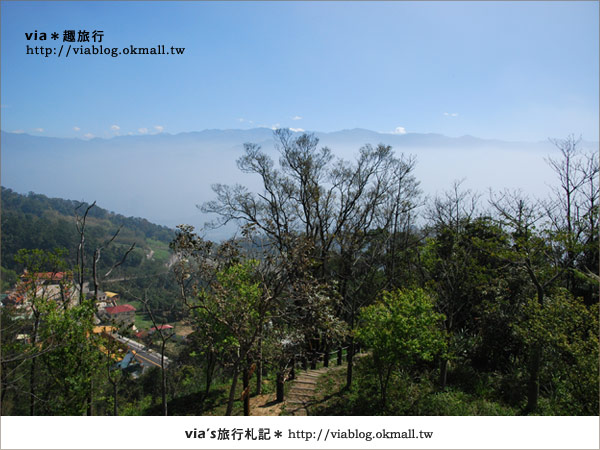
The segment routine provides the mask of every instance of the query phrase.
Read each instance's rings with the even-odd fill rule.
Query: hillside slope
[[[1,251],[1,264],[3,268],[16,271],[21,270],[14,258],[19,249],[38,249],[51,250],[57,248],[63,248],[67,250],[70,263],[74,263],[79,236],[76,226],[76,208],[81,205],[77,210],[82,215],[89,204],[57,198],[50,198],[40,194],[30,193],[24,196],[2,186],[1,195],[2,228]],[[86,248],[89,255],[93,254],[94,249],[111,237],[121,227],[118,237],[103,251],[100,268],[110,267],[118,261],[131,245],[135,243],[135,248],[123,264],[123,273],[134,274],[141,270],[147,272],[164,266],[170,257],[168,245],[174,235],[174,231],[166,227],[153,224],[146,219],[123,216],[97,206],[89,210],[86,226]]]

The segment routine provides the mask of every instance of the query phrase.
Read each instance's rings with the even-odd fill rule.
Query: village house
[[[95,302],[96,307],[98,311],[101,311],[108,307],[112,307],[117,305],[116,304],[110,300],[106,292],[99,290]]]
[[[103,320],[107,321],[112,324],[128,327],[134,324],[136,308],[129,304],[125,304],[112,307],[106,307],[103,311],[99,311],[99,314]]]
[[[159,330],[163,331],[175,328],[171,325],[166,324],[164,325],[159,325],[158,327],[154,327],[154,326],[150,328],[149,333],[152,334],[156,331]]]
[[[106,301],[112,305],[110,306],[116,306],[120,299],[120,295],[117,293],[106,291],[105,293]]]
[[[34,299],[42,299],[53,300],[61,302],[66,302],[68,307],[76,304],[79,296],[77,287],[73,282],[72,273],[68,272],[38,272],[30,273],[25,270],[15,288],[7,293],[7,295],[3,300],[3,304],[30,313],[31,311],[31,304]]]

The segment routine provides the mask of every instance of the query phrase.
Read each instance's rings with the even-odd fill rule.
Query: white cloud
[[[74,125],[73,130],[77,132],[81,130],[79,127],[75,126]]]
[[[138,131],[140,134],[146,134],[148,133],[148,129],[146,128],[139,128]]]
[[[44,132],[44,129],[42,128],[35,128],[34,131],[40,133]]]
[[[304,132],[305,130],[301,128],[290,128],[289,127],[290,131],[295,132]]]
[[[458,115],[458,113],[452,113],[444,112],[443,114],[444,116],[457,117]]]
[[[160,125],[155,125],[154,128],[158,133],[162,133],[164,131],[164,127]]]
[[[83,137],[87,139],[91,139],[95,137],[92,133],[85,133]]]
[[[111,128],[112,131],[118,131],[120,130],[120,126],[116,125],[112,125]]]
[[[275,124],[270,127],[272,130],[276,130],[280,128],[280,124],[278,123]]]
[[[297,116],[292,117],[292,120],[300,120],[303,118],[300,116],[295,115]]]
[[[19,130],[14,130],[13,133],[17,134],[21,134],[25,133],[25,131],[21,129],[17,129]]]
[[[392,133],[393,134],[405,134],[407,133],[404,127],[396,127]]]

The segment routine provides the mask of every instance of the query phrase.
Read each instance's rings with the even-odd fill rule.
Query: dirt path
[[[253,397],[251,397],[250,402],[250,415],[255,416],[278,416],[281,414],[284,403],[280,403],[276,402],[276,396],[275,392],[270,394],[265,394]]]

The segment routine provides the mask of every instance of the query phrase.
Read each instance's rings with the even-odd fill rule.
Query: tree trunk
[[[89,393],[88,391],[87,400],[87,416],[92,416],[94,412],[93,409],[93,379],[90,375]]]
[[[528,400],[524,412],[526,414],[536,412],[539,395],[539,376],[541,364],[542,354],[541,346],[535,345],[532,349],[530,357],[529,368],[528,393]]]
[[[262,395],[262,383],[263,379],[262,374],[262,337],[259,337],[258,342],[258,355],[256,369],[256,395]]]
[[[329,343],[326,343],[324,351],[324,360],[323,358],[324,367],[329,367],[330,348],[330,347]]]
[[[29,385],[30,391],[30,415],[33,416],[35,415],[35,404],[36,388],[35,384],[36,378],[36,368],[37,358],[35,355],[32,359],[30,370],[30,376]],[[32,338],[32,345],[35,353],[35,349],[37,342],[37,337],[40,319],[39,318],[39,312],[35,318],[34,328]]]
[[[8,386],[8,381],[6,377],[7,370],[7,366],[3,362],[0,367],[0,380],[1,378],[0,387],[0,416],[7,414],[4,408],[5,402],[5,398]]]
[[[36,366],[36,362],[37,358],[34,357],[32,360],[30,370],[30,378],[29,382],[30,386],[30,415],[33,416],[35,415],[35,384]]]
[[[113,414],[114,416],[118,416],[118,406],[117,401],[118,397],[117,396],[118,390],[118,386],[116,382],[113,385]]]
[[[384,412],[386,407],[387,401],[387,386],[382,382],[380,382],[381,398],[380,397],[381,403],[381,408],[382,412]]]
[[[527,404],[524,410],[525,415],[536,411],[539,395],[539,376],[542,359],[542,348],[540,344],[534,344],[531,349],[529,364],[529,376],[527,390]],[[528,264],[526,267],[532,281],[536,287],[537,293],[537,300],[542,309],[544,305],[545,290]]]
[[[205,398],[208,397],[210,391],[210,387],[212,383],[213,374],[216,362],[215,360],[215,356],[211,350],[208,355],[206,365],[206,375],[205,394]]]
[[[354,338],[351,334],[350,338],[350,342],[347,351],[347,372],[346,389],[350,389],[352,385],[353,377],[353,358],[355,350],[355,343]],[[355,309],[356,311],[354,295],[352,298],[350,316],[350,331],[353,332],[354,331],[355,317]]]
[[[232,383],[230,389],[227,407],[225,415],[229,417],[232,413],[233,409],[233,405],[235,397],[235,391],[237,383],[238,375],[238,368],[239,362],[236,362],[234,366],[233,372]]]
[[[337,348],[337,364],[338,366],[343,364],[343,350],[341,346]]]
[[[163,342],[161,348],[161,363],[162,391],[162,395],[163,415],[166,416],[168,415],[167,404],[167,381],[165,368],[164,364],[164,360],[165,342],[163,338]]]
[[[250,405],[249,398],[250,400],[249,383],[250,379],[248,366],[246,365],[243,369],[242,373],[243,389],[243,404],[244,416],[250,416]]]
[[[446,388],[447,380],[447,376],[448,360],[447,358],[443,358],[440,363],[440,387],[442,390]]]
[[[347,372],[346,389],[350,389],[352,385],[353,371],[353,367],[354,345],[354,341],[351,337],[350,342],[350,343],[347,350],[347,365],[348,363]]]
[[[279,371],[277,375],[276,384],[276,398],[277,402],[283,402],[284,400],[284,380],[285,374],[283,371]]]

